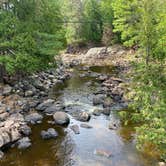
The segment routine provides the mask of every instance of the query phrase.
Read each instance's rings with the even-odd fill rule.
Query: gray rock
[[[25,97],[32,97],[34,94],[35,93],[31,90],[29,90],[25,92]]]
[[[40,123],[42,121],[43,117],[43,116],[38,113],[32,113],[30,114],[25,117],[25,121],[32,124]]]
[[[64,107],[61,103],[55,103],[55,104],[47,108],[44,112],[44,113],[49,114],[55,114],[53,113],[61,111],[65,108]]]
[[[55,130],[56,129],[50,128],[46,131],[45,130],[41,131],[41,135],[42,139],[50,139],[55,138],[59,135],[58,134]]]
[[[55,124],[62,125],[68,125],[70,122],[70,120],[67,114],[63,112],[56,112],[56,114],[55,112],[53,116],[55,123]]]
[[[0,152],[0,158],[1,160],[4,156],[4,154],[1,150]]]
[[[22,126],[21,125],[20,131],[23,135],[27,136],[31,135],[32,131],[30,127],[26,125]]]
[[[6,85],[3,89],[2,95],[6,96],[10,94],[12,91],[12,87],[8,85]]]
[[[105,108],[102,110],[102,112],[103,114],[109,116],[111,111],[111,108],[109,107]]]
[[[41,111],[43,111],[49,107],[54,103],[54,100],[50,99],[46,100],[42,103],[37,106],[36,109],[36,110]]]
[[[93,98],[93,105],[99,105],[103,103],[104,99],[104,95],[99,95],[101,94],[97,95]]]
[[[27,137],[25,137],[21,139],[17,142],[18,146],[18,149],[25,149],[29,148],[32,144],[31,145],[31,140]]]
[[[89,129],[93,128],[93,127],[85,123],[82,123],[80,126],[80,127]]]
[[[71,128],[69,129],[74,130],[72,131],[76,134],[80,134],[79,126],[77,125],[73,125],[69,127]]]
[[[103,102],[103,106],[104,108],[111,107],[113,102],[111,98],[106,98]]]
[[[93,111],[93,115],[98,116],[100,116],[102,111],[101,109],[96,109]]]
[[[81,112],[78,117],[78,120],[84,122],[89,121],[91,117],[89,113],[85,112]]]
[[[108,158],[112,156],[112,153],[110,151],[98,149],[94,151],[94,154],[99,156]]]

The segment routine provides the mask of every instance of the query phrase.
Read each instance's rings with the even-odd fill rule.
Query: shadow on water
[[[24,151],[18,150],[15,148],[9,149],[6,153],[5,158],[0,162],[0,166],[73,166],[141,166],[153,166],[156,164],[155,161],[142,155],[135,149],[134,138],[134,131],[133,126],[121,126],[118,131],[108,129],[109,122],[111,118],[117,118],[116,112],[112,112],[110,117],[102,115],[98,117],[92,116],[88,124],[94,128],[90,129],[80,128],[80,135],[75,135],[69,128],[65,128],[58,126],[47,124],[48,120],[52,120],[52,117],[47,117],[44,119],[42,124],[39,124],[32,127],[33,133],[31,137],[32,143],[32,147]],[[110,74],[116,69],[104,67],[96,67],[90,68],[92,75],[86,75],[88,71],[83,71],[76,68],[74,72],[72,78],[64,83],[54,87],[50,94],[53,97],[64,102],[64,104],[70,106],[68,109],[75,109],[75,108],[90,112],[94,109],[99,107],[93,107],[92,100],[96,89],[99,85],[95,78],[98,76],[93,74],[94,73]],[[59,135],[57,139],[46,141],[42,140],[40,136],[40,131],[50,128],[55,128]],[[110,151],[112,155],[108,158],[95,155],[94,152],[96,149]],[[70,116],[71,120],[70,125],[75,124],[79,125],[82,123],[76,120]]]

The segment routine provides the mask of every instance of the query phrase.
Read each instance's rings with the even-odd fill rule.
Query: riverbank
[[[96,127],[101,125],[97,122],[104,123],[100,126],[104,130],[103,135],[105,134],[110,137],[114,137],[115,141],[111,145],[113,147],[117,146],[116,153],[118,153],[121,144],[125,144],[117,134],[115,134],[116,132],[121,126],[119,119],[114,116],[117,111],[126,109],[129,102],[125,97],[126,86],[129,80],[126,75],[130,70],[130,62],[136,56],[130,57],[130,52],[132,51],[117,47],[107,49],[113,51],[104,53],[105,48],[91,48],[86,54],[80,55],[75,55],[75,58],[70,58],[73,56],[69,54],[62,55],[59,59],[61,59],[58,68],[39,73],[19,82],[13,86],[2,86],[1,91],[1,108],[3,108],[1,123],[1,130],[3,134],[0,136],[1,142],[1,150],[5,151],[6,147],[14,147],[20,149],[26,149],[30,147],[35,147],[34,137],[40,136],[43,140],[52,139],[58,140],[66,132],[64,126],[70,125],[67,128],[67,133],[73,132],[74,134],[79,135],[80,133],[80,140],[85,138],[81,135],[83,127],[86,131],[90,129],[89,134],[90,138],[92,133],[96,135],[99,132]],[[108,148],[109,142],[107,137],[106,142],[102,139],[98,140],[99,145],[105,143],[106,145],[103,150],[100,146],[99,149],[93,145],[93,148],[89,145],[91,152],[98,156],[104,156],[106,159],[107,166],[110,161],[108,158],[115,155],[118,159],[118,155],[113,153],[113,149],[109,150]],[[40,124],[43,126],[38,129],[37,135],[33,130],[34,126],[40,126]],[[132,165],[132,161],[126,160],[129,165]],[[134,137],[128,134],[128,138],[132,138]],[[126,138],[126,133],[122,135]],[[43,145],[43,142],[41,143],[37,146]],[[137,153],[134,149],[132,153]],[[118,139],[118,144],[115,140]],[[81,142],[76,142],[81,145]],[[93,144],[96,144],[94,139]],[[134,157],[134,162],[137,162]],[[88,64],[84,65],[86,61]],[[121,161],[124,162],[125,158]],[[82,141],[86,143],[86,140]]]

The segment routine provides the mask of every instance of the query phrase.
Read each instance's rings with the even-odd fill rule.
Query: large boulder
[[[63,112],[56,112],[56,114],[55,112],[53,116],[55,123],[55,124],[62,125],[68,125],[70,122],[70,120],[67,114]]]

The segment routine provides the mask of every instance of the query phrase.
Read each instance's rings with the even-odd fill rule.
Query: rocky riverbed
[[[133,147],[134,136],[124,132],[120,137],[116,132],[122,128],[120,120],[116,116],[116,112],[122,110],[126,110],[130,101],[125,98],[126,83],[130,80],[125,78],[123,74],[129,70],[129,61],[120,61],[124,56],[128,56],[130,51],[124,49],[118,46],[118,47],[107,48],[107,52],[103,51],[106,48],[91,48],[86,54],[80,55],[75,55],[63,54],[57,68],[35,74],[12,85],[0,85],[0,156],[3,166],[10,166],[12,162],[7,160],[8,156],[3,153],[11,149],[32,149],[29,153],[33,151],[35,157],[40,157],[38,161],[42,160],[40,156],[35,153],[40,153],[44,154],[48,152],[43,151],[50,148],[45,148],[46,144],[39,139],[46,140],[57,140],[58,144],[55,146],[57,150],[55,158],[47,155],[48,160],[40,162],[37,165],[59,166],[70,165],[82,166],[86,157],[90,163],[86,166],[91,166],[97,162],[99,166],[106,166],[111,165],[110,157],[113,161],[112,165],[126,165],[131,166],[135,165],[142,166],[148,166],[147,160],[139,162],[137,157],[141,157]],[[71,158],[71,150],[73,154],[73,143],[69,141],[66,146],[64,135],[70,135],[70,133],[81,136],[77,139],[73,136],[76,145],[82,149],[78,154]],[[27,165],[26,160],[22,162],[20,161],[14,161],[14,166],[17,166],[19,162],[21,166],[35,166],[35,162],[31,162]],[[122,140],[127,134],[130,139],[130,147]],[[133,153],[133,157],[129,158],[126,156]],[[82,153],[86,150],[89,156]],[[108,148],[110,144],[113,148]],[[26,159],[30,159],[27,154]],[[3,161],[4,154],[6,159]],[[122,161],[115,162],[117,159]],[[118,55],[119,61],[116,61]],[[126,151],[126,155],[122,154]],[[92,162],[89,158],[93,158]],[[111,139],[114,141],[111,144]],[[91,156],[92,154],[97,157]],[[114,156],[115,160],[112,158]]]

